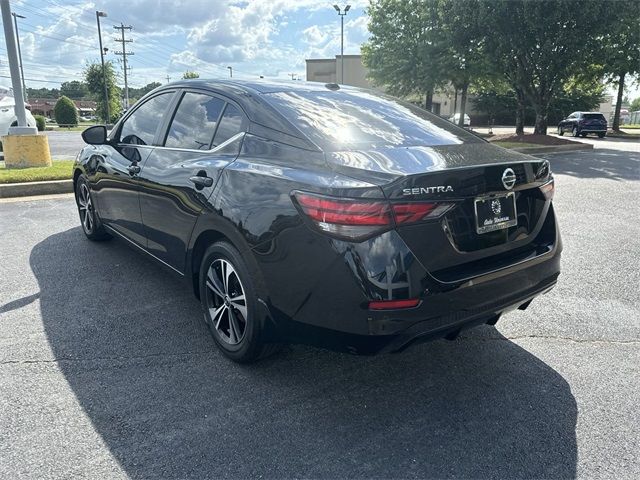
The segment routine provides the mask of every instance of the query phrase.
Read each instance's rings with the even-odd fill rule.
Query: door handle
[[[130,175],[135,175],[139,174],[141,170],[140,166],[136,165],[130,165],[127,169]]]
[[[211,177],[205,176],[197,175],[189,178],[190,181],[195,185],[197,189],[201,189],[205,187],[211,187],[213,184],[213,180]]]

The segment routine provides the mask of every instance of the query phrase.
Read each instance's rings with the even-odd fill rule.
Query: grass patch
[[[521,148],[536,147],[545,146],[543,145],[531,143],[521,142],[495,141],[497,142],[492,142],[492,144],[500,146],[504,148],[512,149],[513,148]]]
[[[72,172],[73,160],[60,160],[58,161],[53,161],[51,167],[38,167],[15,169],[7,169],[2,161],[0,165],[0,183],[18,183],[51,180],[63,180],[72,178]]]

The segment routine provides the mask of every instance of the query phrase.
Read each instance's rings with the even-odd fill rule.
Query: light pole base
[[[6,168],[46,167],[52,165],[47,135],[27,134],[11,134],[2,137],[5,164]],[[24,127],[10,127],[13,128],[26,128]]]
[[[11,135],[36,135],[38,134],[37,127],[23,126],[25,127],[19,126],[11,126],[8,130],[8,134]]]

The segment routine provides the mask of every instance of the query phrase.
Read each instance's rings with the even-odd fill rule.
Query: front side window
[[[158,126],[162,121],[171,100],[173,96],[174,92],[168,92],[153,97],[136,109],[123,123],[120,134],[120,143],[139,145],[152,145]]]
[[[216,147],[235,135],[241,132],[242,122],[242,115],[236,107],[228,103],[227,106],[221,119],[213,142],[212,147]]]
[[[217,123],[225,103],[223,100],[209,95],[188,92],[182,98],[170,127],[165,144],[166,147],[180,148],[198,150],[206,150],[210,149]]]

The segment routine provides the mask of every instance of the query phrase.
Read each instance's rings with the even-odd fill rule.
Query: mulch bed
[[[542,145],[562,145],[571,144],[577,142],[555,136],[548,135],[528,134],[521,135],[511,134],[503,134],[499,135],[495,135],[488,139],[491,142],[517,142]]]

